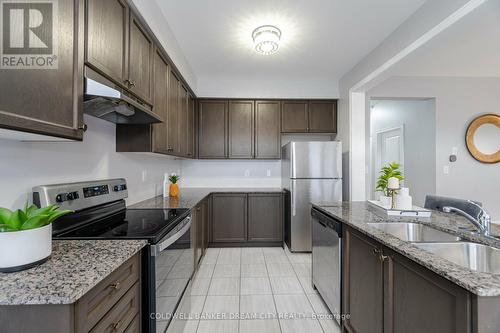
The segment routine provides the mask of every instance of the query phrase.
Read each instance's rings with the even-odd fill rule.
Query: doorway
[[[381,193],[375,192],[376,184],[380,169],[392,162],[398,162],[404,177],[403,186],[410,188],[410,194],[415,205],[423,206],[426,194],[436,194],[436,150],[435,103],[434,99],[421,99],[417,100],[399,99],[395,100],[389,99],[378,99],[370,101],[370,168],[369,197],[377,200]]]

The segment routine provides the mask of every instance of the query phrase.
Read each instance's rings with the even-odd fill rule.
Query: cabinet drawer
[[[76,316],[78,331],[87,332],[95,326],[101,319],[139,279],[140,269],[140,265],[139,254],[137,254],[112,273],[105,279],[80,299],[76,306],[75,312]]]
[[[112,308],[98,324],[90,331],[91,333],[112,332],[124,332],[128,329],[128,332],[135,332],[129,330],[129,325],[139,313],[140,305],[140,284],[136,283]]]
[[[140,327],[141,322],[140,319],[140,313],[138,313],[133,320],[125,330],[124,333],[137,333],[141,332]]]

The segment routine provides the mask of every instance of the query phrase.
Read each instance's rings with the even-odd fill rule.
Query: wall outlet
[[[452,155],[458,155],[458,148],[456,147],[452,147]]]
[[[266,171],[267,177],[271,177],[271,170],[269,169],[267,169],[267,173]]]
[[[147,181],[147,170],[142,170],[141,177],[143,183]]]
[[[450,166],[447,165],[443,166],[443,174],[447,175],[448,173],[449,175],[449,167]]]
[[[249,177],[250,175],[250,170],[246,169],[245,168],[244,175],[245,177]]]

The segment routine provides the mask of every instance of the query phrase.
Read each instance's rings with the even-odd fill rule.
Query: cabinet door
[[[308,132],[308,106],[309,106],[307,101],[282,101],[282,132],[287,133],[293,133]]]
[[[151,104],[152,96],[152,67],[154,47],[153,41],[148,35],[145,29],[141,25],[135,16],[131,14],[130,19],[129,42],[129,65],[128,69],[129,73],[129,83],[131,91],[146,102]]]
[[[282,241],[283,237],[282,199],[282,195],[278,193],[260,193],[256,194],[248,194],[248,241],[263,242],[273,242]]]
[[[167,153],[168,151],[167,141],[168,127],[168,111],[167,113],[168,103],[167,95],[168,83],[169,67],[159,50],[156,49],[154,63],[154,106],[153,111],[162,118],[163,123],[153,124],[153,152],[162,153]]]
[[[195,119],[195,102],[193,97],[190,94],[188,99],[187,122],[186,138],[187,144],[187,157],[191,158],[195,158],[195,141],[196,143],[195,136],[196,132],[195,130],[196,126]]]
[[[247,194],[213,194],[212,201],[212,220],[213,232],[212,236],[213,242],[244,242],[247,238]]]
[[[199,122],[198,157],[201,159],[225,158],[227,154],[226,143],[226,124],[228,101],[200,101],[199,106]]]
[[[309,106],[309,132],[324,133],[337,133],[337,126],[336,122],[337,114],[337,105],[336,101],[310,101]]]
[[[57,68],[37,69],[25,68],[21,69],[9,68],[0,69],[0,127],[4,128],[65,138],[81,140],[84,132],[80,128],[83,124],[83,73],[84,51],[83,47],[84,29],[84,17],[83,6],[78,7],[79,1],[64,0],[58,2],[56,14],[58,18],[54,31],[58,31],[57,40],[53,41],[57,44]]]
[[[180,93],[179,89],[180,85],[180,81],[174,72],[171,69],[169,73],[168,92],[168,137],[167,135],[168,152],[172,154],[179,154],[179,131],[180,97]]]
[[[346,227],[344,237],[344,302],[343,313],[350,314],[350,318],[345,321],[345,328],[350,332],[365,333],[363,332],[378,333],[383,332],[383,265],[379,258],[377,244],[373,242],[366,237],[355,232]]]
[[[192,243],[194,248],[194,260],[195,268],[197,267],[202,255],[202,225],[203,221],[202,208],[201,203],[193,209],[192,214],[192,220],[194,228],[193,232],[194,236],[192,239]]]
[[[203,215],[203,252],[205,253],[210,241],[210,229],[211,223],[210,202],[211,198],[206,198],[203,202],[203,209],[202,207]]]
[[[127,78],[127,45],[129,9],[125,0],[87,0],[87,5],[86,26],[87,30],[86,53],[86,61],[88,65],[119,84],[124,85]]]
[[[255,159],[279,159],[281,155],[281,144],[280,121],[280,101],[255,101]]]
[[[188,112],[189,94],[186,88],[182,84],[180,85],[179,116],[179,134],[178,132],[179,137],[178,139],[179,143],[180,155],[186,157],[188,156],[188,128],[189,116]]]
[[[385,302],[384,307],[384,332],[388,333],[397,332],[450,332],[465,333],[471,331],[471,300],[469,292],[406,258],[390,250],[384,250],[384,254],[388,255],[385,266],[384,283]]]
[[[228,158],[253,158],[254,154],[254,101],[229,101],[228,122]]]

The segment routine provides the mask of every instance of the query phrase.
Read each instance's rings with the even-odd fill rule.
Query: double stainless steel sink
[[[415,246],[432,253],[440,257],[459,265],[470,269],[476,271],[496,274],[500,274],[500,249],[485,245],[465,241],[461,241],[460,237],[417,223],[398,223],[367,223],[371,226],[381,230],[402,240],[414,243]]]

